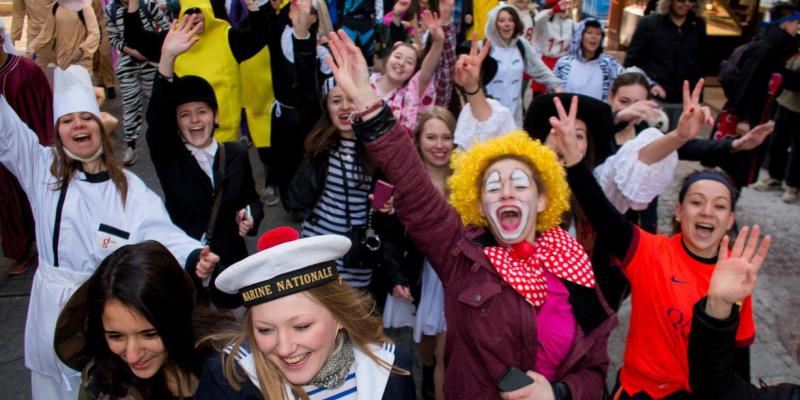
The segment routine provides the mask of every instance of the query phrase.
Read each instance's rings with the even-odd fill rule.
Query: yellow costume
[[[271,147],[271,116],[270,107],[274,100],[269,49],[266,46],[253,57],[241,63],[240,68],[242,104],[246,111],[248,127],[252,141],[256,147]]]
[[[483,40],[485,36],[485,26],[488,20],[488,14],[491,9],[500,3],[496,0],[473,0],[473,25],[467,33],[467,40],[471,40],[473,32],[476,34],[477,40]]]
[[[222,143],[237,140],[239,132],[242,105],[241,98],[241,85],[239,67],[230,47],[228,33],[230,26],[227,21],[215,18],[209,0],[182,0],[181,18],[186,9],[196,7],[202,11],[204,18],[204,30],[199,39],[190,50],[176,58],[175,73],[180,76],[193,75],[201,77],[208,81],[214,90],[219,107],[218,114],[218,122],[219,126],[215,131],[215,138]]]

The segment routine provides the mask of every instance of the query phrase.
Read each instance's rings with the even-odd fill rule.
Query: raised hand
[[[429,30],[430,34],[433,41],[440,43],[444,41],[444,32],[441,26],[441,21],[437,13],[432,12],[426,9],[422,11],[421,15],[421,19],[423,24],[425,28]]]
[[[578,96],[572,96],[569,113],[566,112],[559,98],[554,96],[554,103],[557,111],[558,117],[550,117],[549,121],[552,127],[549,135],[554,135],[556,145],[556,152],[563,158],[564,164],[568,167],[572,166],[578,163],[583,159],[583,155],[578,148],[577,134],[575,124],[578,108]]]
[[[165,56],[174,58],[188,51],[199,39],[195,36],[203,26],[200,24],[195,24],[192,26],[191,21],[194,15],[185,15],[178,21],[173,21],[162,45],[162,57]]]
[[[644,120],[647,120],[650,116],[655,114],[659,108],[659,104],[652,100],[641,100],[619,111],[615,117],[615,122],[627,122],[631,125],[635,125]]]
[[[768,121],[768,122],[758,125],[739,138],[734,140],[731,148],[733,152],[747,150],[751,150],[759,146],[773,131],[775,125],[773,121]]]
[[[312,0],[292,0],[291,6],[295,12],[290,12],[289,15],[292,22],[292,26],[295,34],[298,38],[306,38],[309,33],[309,29],[312,24],[311,13],[311,4]]]
[[[468,55],[461,55],[457,61],[455,67],[454,75],[453,79],[456,84],[464,88],[464,90],[470,93],[475,92],[480,86],[480,72],[482,63],[490,52],[491,42],[488,38],[479,52],[477,48],[477,35],[473,33],[471,49]]]
[[[219,256],[209,250],[211,249],[207,246],[201,250],[199,259],[196,265],[196,275],[201,279],[206,279],[211,273],[216,265],[220,260]]]
[[[333,73],[336,83],[355,103],[359,111],[363,111],[379,100],[369,81],[369,72],[366,60],[360,50],[343,30],[329,33],[329,43],[331,55],[326,56],[326,60]]]
[[[657,84],[651,88],[650,93],[652,96],[664,99],[665,97],[666,99],[666,93],[665,89],[661,86]]]
[[[713,317],[720,319],[726,319],[730,313],[733,304],[742,300],[751,294],[756,283],[757,275],[767,255],[771,241],[770,235],[765,236],[759,246],[760,228],[757,224],[751,230],[745,226],[740,232],[729,255],[728,249],[729,237],[725,235],[720,244],[718,261],[711,278],[708,291],[708,300],[706,308],[706,312]]]
[[[392,10],[393,16],[393,20],[399,22],[403,16],[410,6],[411,2],[410,0],[399,0],[395,2]]]
[[[700,105],[700,98],[704,84],[704,79],[700,79],[692,92],[690,93],[688,80],[683,82],[683,111],[679,120],[676,132],[678,137],[682,140],[687,141],[693,139],[697,136],[704,125],[712,125],[714,121],[711,116],[711,112],[708,107]]]

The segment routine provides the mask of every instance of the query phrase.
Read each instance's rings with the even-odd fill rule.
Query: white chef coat
[[[77,373],[59,362],[53,348],[53,340],[58,314],[71,295],[95,270],[105,257],[121,246],[148,240],[157,240],[170,250],[180,264],[184,265],[192,252],[203,246],[172,224],[160,198],[132,173],[125,171],[128,184],[127,203],[123,206],[122,200],[113,181],[96,179],[103,174],[93,175],[77,172],[70,181],[64,199],[58,238],[58,267],[54,266],[54,230],[56,222],[56,212],[60,191],[55,189],[56,178],[49,172],[54,154],[53,148],[41,146],[35,134],[18,117],[2,95],[0,98],[0,162],[17,177],[29,199],[35,220],[39,265],[34,278],[25,330],[25,367],[68,385],[67,378]],[[78,388],[65,388],[73,391],[77,395]]]

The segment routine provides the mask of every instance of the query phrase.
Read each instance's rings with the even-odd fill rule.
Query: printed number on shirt
[[[548,41],[549,45],[548,52],[552,54],[553,52],[553,48],[556,43],[555,40],[554,38],[549,38]],[[558,49],[557,53],[560,54],[564,52],[564,40],[559,40],[557,43],[558,45]]]

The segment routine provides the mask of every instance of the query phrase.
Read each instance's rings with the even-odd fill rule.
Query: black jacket
[[[148,129],[146,136],[153,164],[164,192],[166,208],[173,222],[190,236],[199,240],[207,230],[213,206],[215,189],[195,158],[185,146],[180,136],[175,115],[175,104],[172,83],[158,75],[154,83],[153,94],[147,114]],[[248,256],[248,252],[243,238],[239,236],[236,218],[238,212],[249,204],[255,225],[248,234],[255,235],[264,216],[262,204],[256,191],[247,149],[238,142],[219,143],[226,148],[224,176],[214,176],[215,183],[222,186],[223,196],[210,246],[211,250],[220,256],[220,265],[228,266]],[[223,296],[212,287],[212,300],[219,305],[225,307],[239,305],[238,296]],[[220,152],[216,152],[213,169],[217,175]],[[215,275],[222,271],[225,267],[216,269]]]
[[[705,51],[706,33],[706,25],[703,18],[696,16],[693,12],[689,12],[682,26],[677,26],[668,14],[650,14],[639,22],[632,39],[624,61],[624,67],[638,66],[643,69],[651,79],[663,87],[667,94],[665,101],[669,103],[682,103],[682,85],[684,80],[688,80],[693,88],[703,75],[703,55]]]
[[[748,122],[750,126],[754,126],[766,120],[769,96],[768,87],[771,78],[774,73],[780,73],[783,78],[782,87],[792,90],[800,90],[800,76],[795,72],[785,68],[786,60],[797,52],[797,44],[794,38],[786,32],[776,26],[772,26],[764,30],[745,51],[737,64],[740,68],[742,85],[734,96],[728,102],[727,106],[732,113]]]
[[[705,310],[707,297],[696,302],[693,313],[692,325],[689,338],[688,356],[690,377],[690,386],[697,399],[738,400],[800,400],[800,386],[791,384],[783,384],[758,388],[738,376],[734,372],[734,354],[735,336],[739,321],[738,306],[734,306],[729,318],[725,320],[719,320],[706,314]]]

